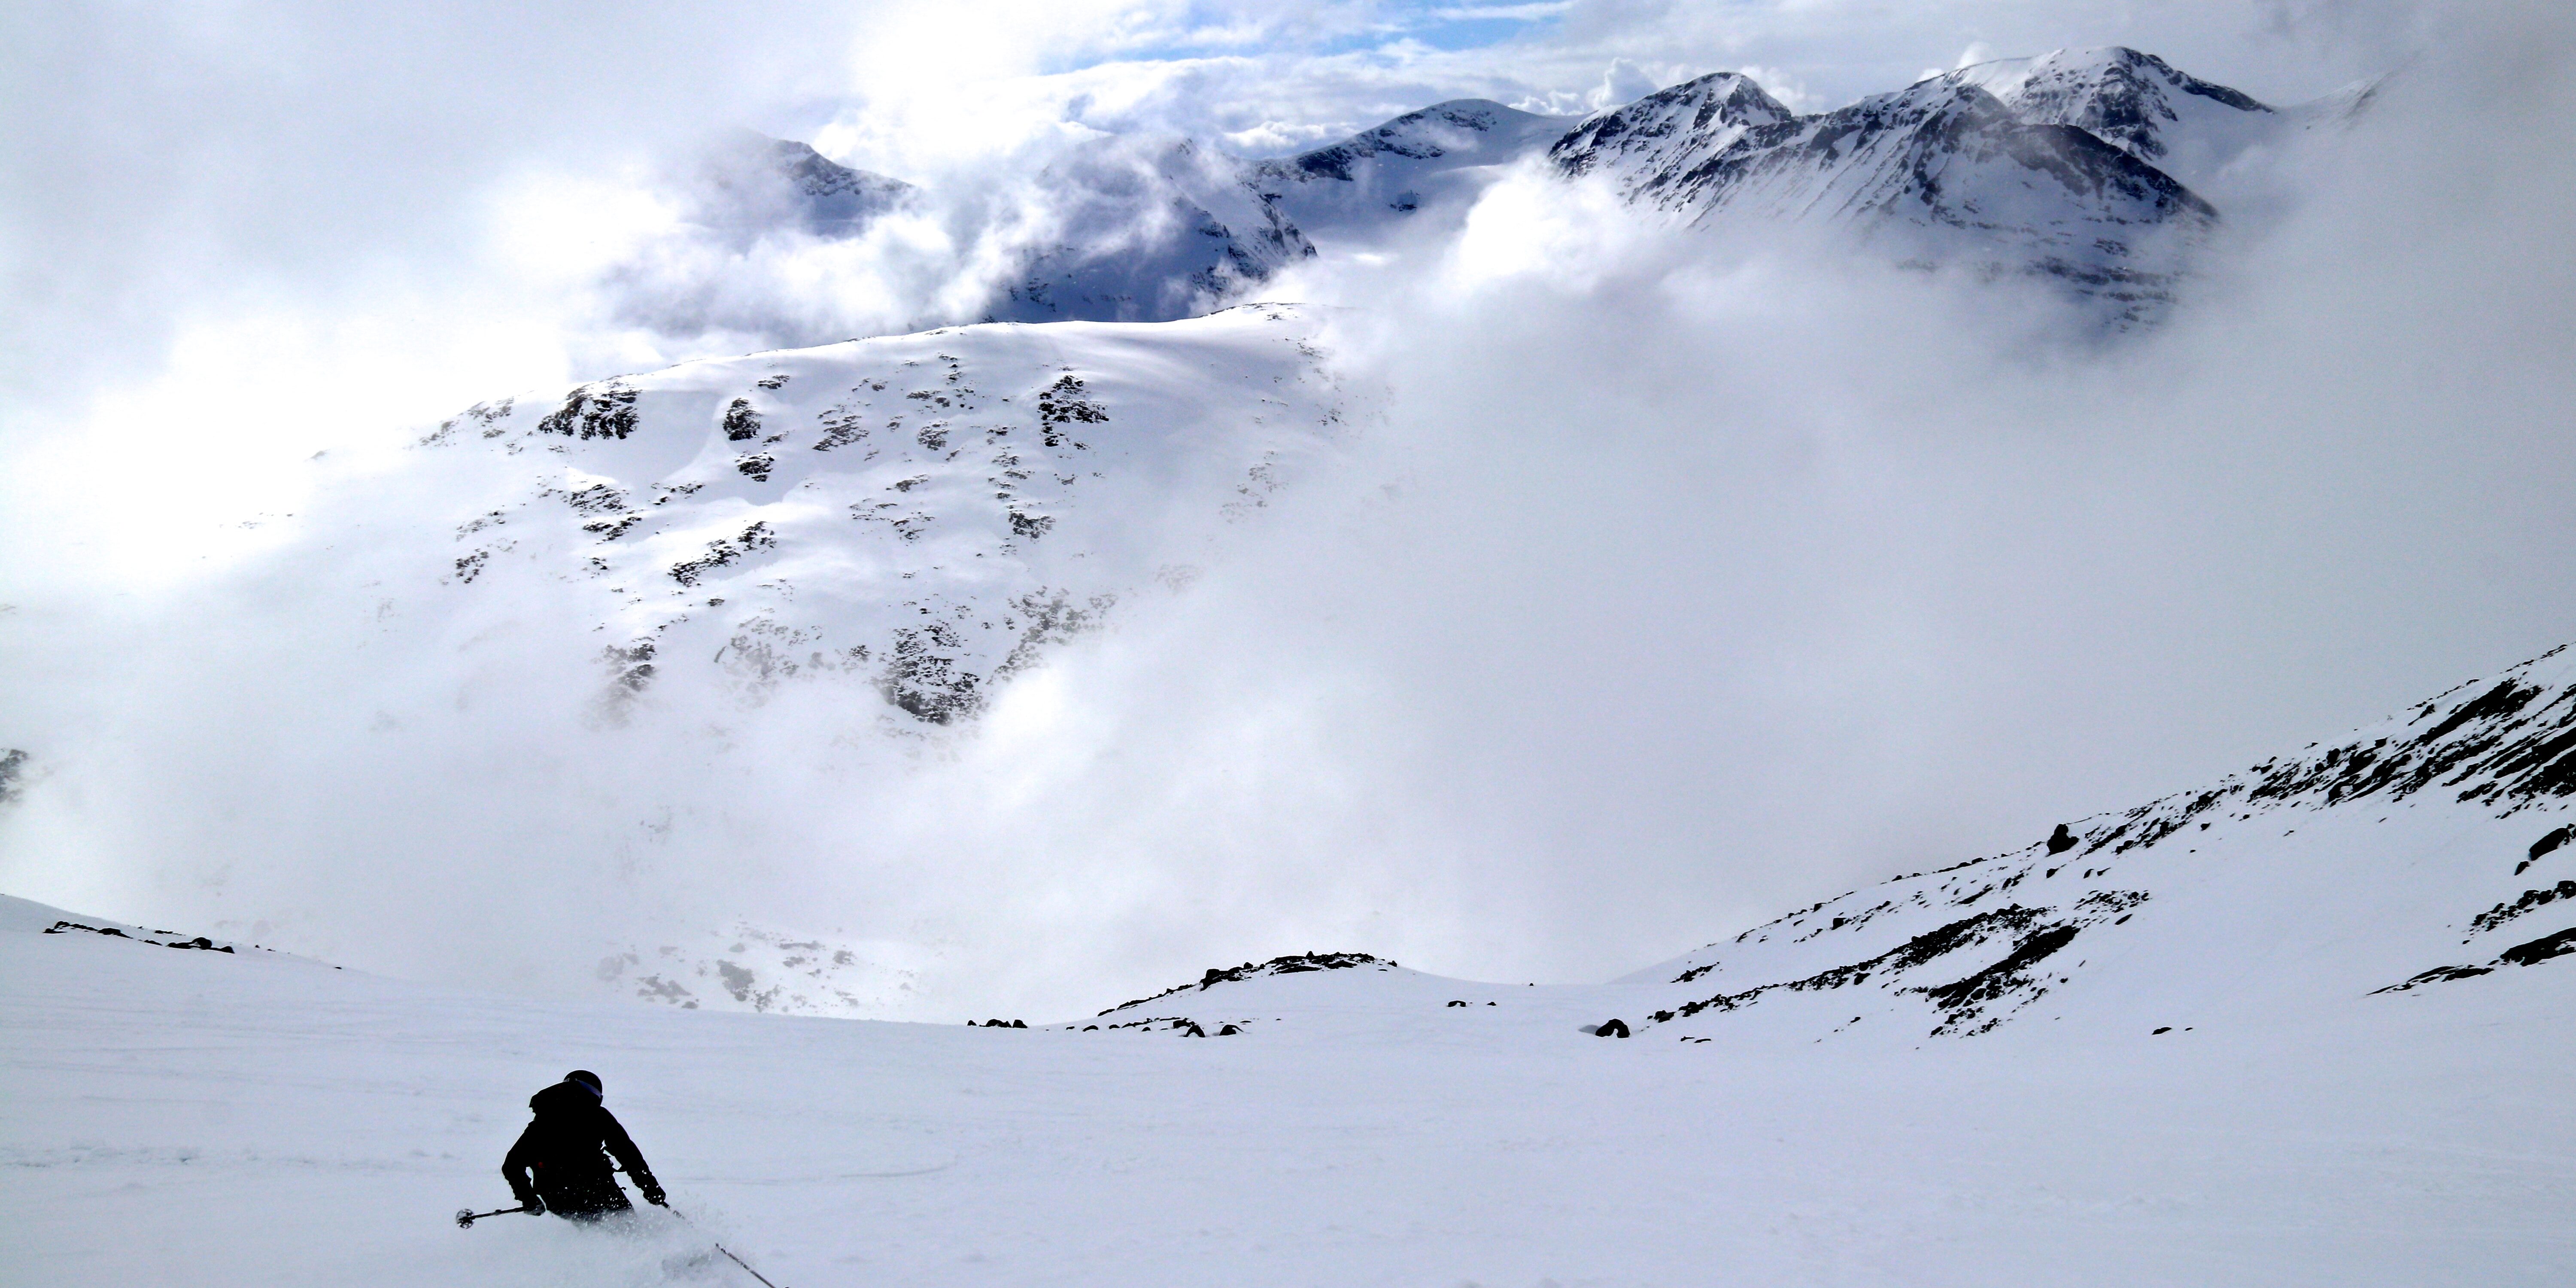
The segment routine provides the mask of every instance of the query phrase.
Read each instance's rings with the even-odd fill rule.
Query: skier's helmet
[[[602,1082],[598,1075],[589,1071],[576,1069],[564,1075],[564,1082],[576,1084],[584,1088],[595,1098],[604,1099],[604,1090]]]

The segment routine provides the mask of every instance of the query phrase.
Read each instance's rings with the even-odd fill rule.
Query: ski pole
[[[715,1249],[750,1274],[766,1288],[778,1288],[773,1284],[739,1257],[721,1244],[711,1240]],[[675,1209],[663,1204],[665,1210],[670,1211],[672,1215],[685,1223],[689,1223],[686,1217]]]
[[[456,1216],[457,1223],[460,1228],[469,1228],[475,1220],[497,1215],[520,1213],[527,1211],[523,1203],[523,1206],[495,1210],[490,1212],[476,1213],[468,1209],[460,1209]]]

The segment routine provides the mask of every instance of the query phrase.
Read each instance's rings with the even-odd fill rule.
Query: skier
[[[606,1213],[632,1211],[632,1205],[614,1178],[608,1155],[614,1155],[649,1203],[667,1207],[665,1195],[632,1139],[603,1104],[603,1084],[596,1073],[574,1069],[563,1081],[536,1092],[528,1103],[535,1116],[506,1156],[501,1170],[525,1210],[533,1216],[550,1211],[573,1220],[596,1221]]]

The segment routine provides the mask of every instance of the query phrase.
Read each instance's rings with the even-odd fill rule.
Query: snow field
[[[1174,995],[1149,1011],[1255,1019],[1241,1037],[892,1024],[526,1001],[383,979],[269,954],[182,952],[84,934],[42,935],[22,916],[0,933],[0,1206],[10,1213],[10,1283],[549,1284],[748,1283],[730,1265],[687,1262],[718,1237],[784,1288],[853,1284],[2284,1284],[2561,1283],[2576,1263],[2564,1209],[2576,1123],[2564,1090],[2563,983],[2546,969],[2500,973],[2436,993],[2328,999],[2291,1018],[2226,1017],[2159,1037],[2134,1026],[2024,1019],[1970,1041],[1826,1042],[1749,1025],[1742,1041],[1604,1040],[1579,1029],[1638,996],[1630,986],[1527,988],[1366,969],[1270,977]],[[510,1202],[496,1169],[533,1091],[574,1066],[593,1068],[694,1230],[651,1214],[628,1236],[511,1216],[456,1230],[451,1214]]]

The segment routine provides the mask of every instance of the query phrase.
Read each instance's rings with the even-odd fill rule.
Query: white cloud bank
[[[1394,392],[1350,473],[1296,492],[1238,560],[1010,692],[980,734],[905,774],[856,773],[813,703],[740,709],[672,694],[622,733],[583,724],[591,639],[540,614],[497,636],[348,646],[369,603],[321,587],[378,553],[276,549],[209,581],[166,575],[203,550],[119,497],[232,513],[293,493],[260,440],[303,449],[565,374],[577,354],[658,353],[657,344],[512,292],[618,237],[620,185],[557,190],[557,218],[481,224],[459,213],[488,154],[458,145],[443,168],[352,160],[364,199],[264,152],[321,209],[310,244],[209,207],[234,185],[198,177],[180,188],[204,235],[156,251],[140,198],[99,209],[102,244],[16,274],[103,311],[30,351],[67,363],[60,388],[21,370],[13,435],[55,425],[11,476],[13,567],[2,744],[36,746],[55,770],[28,807],[0,818],[0,889],[152,920],[253,916],[356,964],[552,987],[622,929],[741,915],[920,946],[933,974],[913,1014],[1058,1013],[1273,951],[1356,947],[1436,970],[1498,978],[1602,977],[1867,878],[2024,841],[2071,814],[2124,806],[2576,636],[2576,594],[2556,566],[2569,541],[2568,369],[2570,40],[2562,22],[2415,24],[2266,7],[2192,26],[2176,9],[2116,7],[2132,17],[2048,43],[2130,41],[2263,96],[2293,97],[2204,51],[2278,18],[2276,50],[2331,39],[2299,72],[2325,82],[2405,33],[2439,37],[2285,214],[2235,245],[2170,329],[2109,351],[2048,340],[2052,306],[2016,291],[1647,235],[1583,191],[1527,180],[1496,191],[1456,248],[1282,285],[1353,306],[1335,346],[1345,364]],[[1840,6],[1632,12],[1582,6],[1554,37],[1592,60],[1570,90],[1600,82],[1606,49],[1650,41],[1786,65],[1830,99],[1858,67],[1946,62],[1968,38],[2032,49],[2027,16],[1936,5],[1880,40]],[[1350,103],[1393,62],[1266,55],[1165,103],[1210,101],[1284,60]],[[246,109],[223,136],[357,153],[359,138]],[[125,532],[148,579],[100,585],[93,543]],[[604,115],[623,93],[579,70],[563,110]],[[510,244],[450,257],[433,248],[448,228],[491,227]],[[1026,41],[981,74],[1038,86],[1044,62]],[[434,194],[372,240],[387,186]],[[19,335],[80,311],[19,307]],[[524,98],[489,110],[502,123],[551,110]],[[1299,119],[1248,93],[1244,120]],[[1910,39],[1950,14],[1939,50]],[[246,285],[177,289],[237,269]]]

